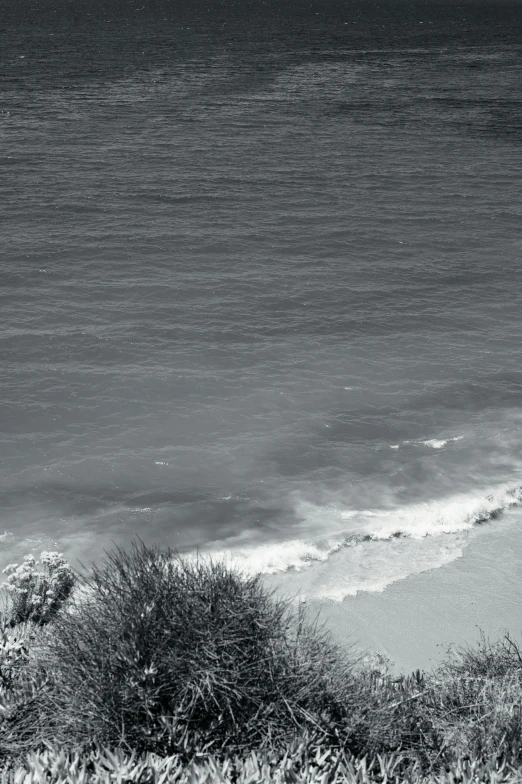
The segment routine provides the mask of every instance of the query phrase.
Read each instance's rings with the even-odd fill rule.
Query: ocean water
[[[126,545],[136,536],[185,551],[219,554],[306,597],[340,600],[443,565],[461,556],[481,526],[496,526],[522,504],[522,278],[522,6],[518,3],[395,3],[378,5],[348,3],[155,5],[3,4],[0,19],[0,80],[1,362],[0,565],[49,548],[88,564],[114,543]]]

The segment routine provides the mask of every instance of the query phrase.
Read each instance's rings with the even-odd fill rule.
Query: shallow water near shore
[[[453,570],[484,546],[508,585],[512,577],[509,537],[500,534],[507,519],[515,537],[521,496],[521,182],[522,18],[519,4],[352,6],[326,3],[319,7],[257,7],[248,14],[226,7],[90,13],[78,24],[65,7],[30,18],[7,5],[0,49],[1,216],[6,236],[2,269],[0,420],[3,433],[0,475],[1,565],[43,549],[62,550],[74,563],[96,559],[114,543],[127,545],[133,538],[226,557],[249,572],[259,571],[282,590],[313,600],[360,605]],[[489,560],[473,556],[474,569],[487,571]]]
[[[316,618],[343,647],[348,647],[354,656],[365,655],[369,652],[379,652],[389,661],[391,672],[408,673],[418,669],[430,670],[468,645],[475,645],[482,636],[494,642],[508,632],[512,639],[522,642],[522,623],[520,619],[520,604],[522,600],[522,518],[519,512],[512,511],[495,527],[485,527],[473,532],[461,556],[443,567],[417,574],[396,582],[381,593],[362,592],[341,602],[312,600],[306,603],[311,618]]]

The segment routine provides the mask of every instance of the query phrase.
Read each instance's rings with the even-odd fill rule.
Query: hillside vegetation
[[[487,782],[522,781],[522,651],[511,637],[459,651],[434,671],[395,678],[380,667],[354,659],[292,605],[268,592],[260,579],[231,570],[223,562],[181,557],[176,553],[136,543],[127,551],[116,549],[84,576],[75,575],[59,553],[43,553],[39,563],[32,556],[6,569],[6,605],[0,635],[0,782],[130,782],[289,782],[316,783],[388,781]]]

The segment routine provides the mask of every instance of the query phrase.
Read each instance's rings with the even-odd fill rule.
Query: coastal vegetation
[[[522,648],[508,635],[495,643],[483,638],[478,646],[457,651],[432,672],[393,677],[378,658],[361,659],[334,644],[324,630],[301,609],[267,591],[260,578],[244,575],[220,561],[184,556],[137,542],[128,550],[115,549],[83,575],[75,574],[60,553],[49,553],[6,567],[5,601],[0,640],[0,784],[51,782],[75,784],[111,782],[216,782],[321,784],[341,782],[500,782],[522,781]]]

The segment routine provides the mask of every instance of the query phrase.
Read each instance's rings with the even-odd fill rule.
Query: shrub
[[[42,723],[38,721],[38,707],[41,701],[45,679],[37,668],[31,667],[34,651],[38,649],[38,639],[42,628],[30,622],[24,622],[13,627],[9,619],[3,618],[0,625],[0,759],[3,763],[6,759],[18,758],[30,749],[38,746],[45,734],[42,730]]]
[[[39,720],[47,682],[47,675],[38,664],[39,639],[43,627],[54,619],[71,595],[76,580],[69,565],[59,553],[43,552],[39,562],[31,555],[25,557],[22,565],[12,564],[4,569],[7,579],[2,587],[7,594],[7,609],[0,622],[0,759],[19,755],[41,742],[46,732],[45,722]]]
[[[492,642],[482,633],[476,647],[469,646],[452,651],[450,655],[439,669],[439,673],[446,673],[454,677],[474,678],[489,677],[502,677],[508,674],[522,674],[522,651],[520,645],[507,633],[499,640]]]
[[[10,689],[24,667],[28,661],[31,629],[30,624],[25,624],[19,625],[13,628],[4,616],[0,621],[0,693]]]
[[[42,552],[39,563],[31,554],[25,557],[22,564],[10,564],[2,572],[7,575],[7,580],[2,586],[8,593],[10,607],[8,611],[10,626],[28,621],[42,625],[48,623],[57,613],[65,602],[71,595],[76,579],[70,566],[59,552]]]
[[[508,634],[502,639],[492,643],[483,637],[477,646],[458,650],[448,659],[428,678],[430,696],[425,701],[425,707],[429,711],[432,726],[436,727],[440,738],[439,758],[452,759],[460,754],[470,753],[480,759],[485,759],[493,755],[501,755],[515,765],[522,764],[522,657],[520,647]]]
[[[70,612],[57,615],[48,634],[40,663],[53,681],[44,706],[46,728],[52,737],[62,741],[91,742],[161,753],[251,748],[282,743],[306,728],[325,736],[355,737],[360,722],[350,723],[355,683],[349,663],[317,627],[309,625],[302,615],[293,616],[289,604],[268,593],[258,577],[247,577],[216,561],[183,558],[175,553],[135,544],[128,553],[117,548],[85,580],[84,590],[74,598]]]

